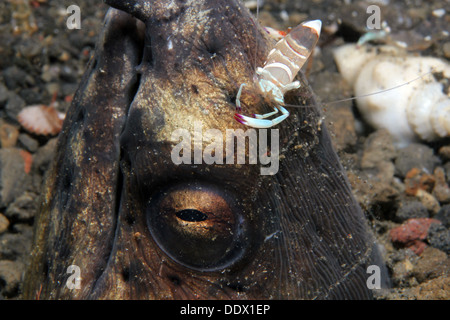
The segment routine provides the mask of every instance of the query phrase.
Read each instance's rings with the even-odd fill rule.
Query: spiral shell
[[[387,46],[375,47],[365,46],[358,48],[354,45],[346,45],[337,49],[334,53],[335,60],[340,71],[346,81],[353,86],[355,95],[357,99],[357,106],[363,117],[369,124],[376,128],[384,128],[389,131],[398,147],[403,147],[414,141],[420,140],[431,141],[445,137],[450,136],[450,100],[448,95],[443,92],[444,88],[443,84],[437,81],[433,75],[439,73],[446,79],[450,79],[450,65],[439,58],[414,56],[407,54],[399,48]]]

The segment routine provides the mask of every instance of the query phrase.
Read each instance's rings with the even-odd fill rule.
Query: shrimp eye
[[[147,209],[147,223],[153,238],[161,250],[176,262],[193,269],[204,271],[212,271],[230,266],[244,255],[248,241],[247,221],[232,196],[217,186],[200,182],[183,183],[169,188],[152,198]]]

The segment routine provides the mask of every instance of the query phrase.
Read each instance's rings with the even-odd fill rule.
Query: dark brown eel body
[[[32,257],[25,281],[24,297],[44,299],[367,299],[373,295],[366,285],[368,265],[381,263],[375,242],[362,212],[352,195],[345,173],[332,147],[329,134],[323,124],[311,90],[302,75],[302,87],[287,102],[307,106],[292,110],[291,116],[274,129],[279,129],[280,153],[279,171],[274,175],[261,175],[259,164],[174,164],[170,154],[177,142],[170,137],[176,129],[183,128],[193,131],[195,121],[201,121],[204,129],[217,129],[225,135],[225,129],[248,129],[233,119],[236,94],[241,83],[252,83],[255,67],[262,65],[273,45],[245,7],[237,1],[213,0],[183,1],[107,0],[108,4],[118,9],[110,9],[93,58],[76,94],[60,135],[56,158],[47,180],[40,214],[37,220]],[[272,110],[259,99],[247,95],[243,100],[248,114]],[[71,265],[80,266],[80,289],[71,289],[66,285],[71,275],[66,269]]]

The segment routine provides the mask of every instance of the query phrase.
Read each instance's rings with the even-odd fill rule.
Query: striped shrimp
[[[308,58],[316,45],[320,35],[321,25],[321,20],[314,20],[305,22],[292,29],[288,35],[280,40],[270,52],[263,68],[258,67],[256,71],[256,83],[260,93],[276,103],[274,111],[264,114],[254,114],[252,118],[236,112],[234,117],[237,121],[245,125],[256,128],[269,128],[278,124],[284,120],[289,116],[289,112],[284,107],[284,94],[288,91],[300,88],[300,82],[293,80]],[[236,97],[236,110],[240,112],[241,108],[241,104],[240,99],[243,88],[246,84],[242,83]],[[273,116],[280,111],[281,115],[271,120],[266,118]]]

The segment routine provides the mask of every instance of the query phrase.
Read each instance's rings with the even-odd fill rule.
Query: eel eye
[[[184,266],[203,271],[211,271],[221,269],[231,265],[242,257],[248,242],[248,233],[246,219],[236,204],[232,196],[216,186],[198,182],[183,183],[170,188],[152,198],[147,209],[147,221],[149,229],[158,246],[171,258]]]

